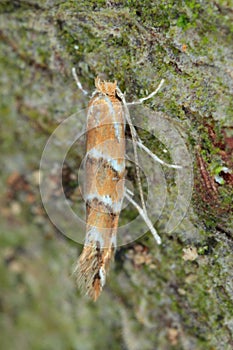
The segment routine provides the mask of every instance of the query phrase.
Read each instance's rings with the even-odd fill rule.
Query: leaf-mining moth
[[[105,82],[96,77],[95,82],[96,91],[95,89],[88,106],[86,136],[86,154],[84,170],[85,175],[84,194],[84,198],[86,202],[86,235],[83,250],[79,258],[74,272],[76,276],[78,285],[83,293],[87,295],[95,301],[99,297],[106,280],[106,275],[115,252],[116,248],[116,238],[119,218],[124,196],[136,207],[146,223],[158,244],[162,243],[160,238],[148,217],[144,200],[139,173],[137,150],[137,146],[141,148],[145,151],[155,160],[170,167],[177,168],[181,166],[166,164],[156,156],[148,149],[141,142],[132,123],[125,99],[124,95],[120,90],[116,82]],[[142,206],[138,205],[132,198],[132,193],[125,186],[124,175],[125,177],[125,126],[128,122],[132,138],[133,144],[137,178]],[[162,80],[157,89],[150,95],[136,102],[131,102],[131,104],[136,104],[141,103],[145,100],[154,96],[158,91],[163,83]],[[74,68],[72,72],[78,87],[87,95],[87,91],[83,90]]]

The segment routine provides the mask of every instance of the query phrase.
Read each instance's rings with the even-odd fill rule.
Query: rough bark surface
[[[5,1],[0,2],[0,79],[2,99],[0,103],[1,125],[1,193],[0,208],[2,217],[0,230],[1,260],[0,276],[1,284],[0,309],[1,349],[57,349],[85,350],[89,349],[166,350],[231,350],[233,346],[233,248],[232,187],[233,183],[232,164],[233,137],[232,133],[233,109],[233,1],[175,1],[135,0],[99,1],[23,0]],[[93,91],[95,77],[102,74],[109,80],[116,80],[129,101],[142,97],[154,90],[161,79],[165,78],[165,85],[158,95],[146,103],[148,111],[169,121],[178,130],[193,160],[194,183],[192,200],[183,221],[170,234],[164,229],[169,210],[169,203],[165,209],[165,213],[155,224],[164,243],[158,247],[149,233],[130,245],[119,247],[105,290],[96,304],[79,295],[71,275],[73,266],[82,247],[62,236],[50,222],[43,208],[38,185],[40,158],[48,137],[61,121],[87,105],[87,100],[77,88],[70,72],[74,65],[86,90]],[[70,151],[63,169],[63,182],[65,193],[73,207],[80,199],[77,172],[82,156],[74,146]],[[139,130],[140,137],[151,150],[164,159],[163,146],[146,132]],[[169,189],[172,193],[174,173],[164,169]],[[147,118],[141,116],[143,127],[150,130]],[[122,223],[131,214],[129,209],[123,216]]]

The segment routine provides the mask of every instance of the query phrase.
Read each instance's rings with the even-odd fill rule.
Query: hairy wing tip
[[[106,275],[109,268],[110,262],[113,256],[113,252],[112,248],[104,249],[100,251],[94,251],[89,248],[91,247],[85,247],[81,255],[78,260],[73,272],[74,277],[75,275],[76,282],[82,294],[89,296],[92,300],[96,301],[101,293],[106,281]]]

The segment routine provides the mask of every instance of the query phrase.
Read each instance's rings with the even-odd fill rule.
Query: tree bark
[[[3,219],[1,225],[1,254],[4,264],[1,269],[1,348],[14,349],[126,349],[229,350],[233,348],[233,269],[232,186],[233,182],[232,163],[233,137],[232,133],[233,49],[233,18],[232,1],[138,1],[134,0],[100,1],[3,1],[0,5],[0,79],[2,96],[0,108],[2,118],[1,129],[1,191],[3,195],[0,204]],[[149,149],[167,162],[179,161],[178,148],[185,150],[187,159],[179,158],[185,165],[179,187],[175,170],[163,168],[162,176],[163,190],[158,190],[152,206],[158,208],[155,226],[162,239],[162,246],[157,246],[150,233],[128,244],[119,247],[102,295],[95,304],[77,293],[71,273],[81,248],[77,243],[65,238],[49,220],[41,200],[38,180],[41,156],[47,140],[59,124],[77,111],[77,127],[81,130],[83,124],[81,116],[89,101],[76,86],[70,70],[74,66],[86,91],[94,91],[94,77],[101,76],[112,81],[116,79],[128,102],[136,100],[155,90],[161,79],[165,79],[165,84],[158,94],[138,109],[132,109],[132,116],[140,137]],[[75,211],[77,201],[81,203],[78,180],[78,170],[83,157],[83,140],[69,149],[63,170],[63,186],[66,195]],[[128,208],[122,213],[122,225],[131,218],[132,210]],[[49,196],[56,188],[56,163],[50,166],[54,185]],[[175,218],[170,230],[167,225],[172,213],[182,219]],[[127,175],[132,184],[135,173],[129,166]],[[175,203],[179,191],[184,194]],[[158,202],[164,197],[164,209]],[[77,228],[77,235],[83,234],[82,228]],[[171,130],[180,137],[173,138]],[[167,198],[162,196],[166,186]],[[152,163],[152,171],[159,165]],[[73,231],[72,239],[78,241]],[[174,208],[181,209],[174,214]]]

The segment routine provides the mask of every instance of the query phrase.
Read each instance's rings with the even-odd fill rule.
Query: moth
[[[84,197],[86,204],[86,234],[84,246],[74,271],[78,285],[83,293],[87,295],[96,302],[105,284],[107,272],[115,254],[118,223],[124,197],[126,197],[136,208],[143,218],[158,244],[162,242],[147,214],[141,183],[138,162],[137,147],[141,148],[145,151],[155,160],[170,167],[179,168],[179,165],[171,165],[162,161],[147,148],[142,143],[137,134],[132,122],[124,95],[119,88],[116,81],[112,82],[102,81],[96,77],[95,82],[96,89],[93,94],[88,105],[86,133],[86,144]],[[136,173],[140,196],[141,206],[132,199],[132,194],[125,186],[125,126],[128,122],[132,138],[136,168]],[[154,96],[159,90],[163,83],[163,79],[157,89],[148,96],[132,104],[141,103],[145,100]],[[74,67],[72,72],[78,86],[86,95],[87,93],[82,87]]]

